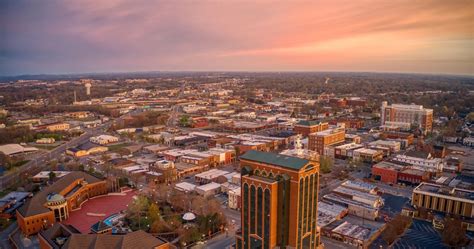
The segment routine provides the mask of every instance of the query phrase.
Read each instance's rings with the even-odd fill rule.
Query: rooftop
[[[47,196],[51,193],[59,193],[72,183],[75,180],[83,178],[85,180],[89,183],[93,183],[98,182],[103,180],[81,171],[75,171],[68,174],[61,178],[50,186],[46,187],[23,205],[19,210],[19,211],[24,217],[29,216],[35,215],[51,211],[43,205],[47,200]]]
[[[296,125],[303,126],[314,126],[322,124],[322,122],[321,121],[311,120],[303,120],[299,121]]]
[[[454,197],[464,199],[470,202],[470,203],[474,203],[474,191],[468,190],[467,189],[453,188],[446,186],[445,186],[423,182],[414,189],[414,192],[419,192],[419,191],[431,193],[441,195]]]
[[[299,170],[309,163],[310,161],[306,159],[278,154],[268,152],[264,152],[252,150],[250,150],[240,157],[241,160],[248,160],[267,164],[274,165],[294,170]]]

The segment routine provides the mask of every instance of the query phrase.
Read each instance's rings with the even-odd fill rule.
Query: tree
[[[332,158],[325,156],[320,156],[320,169],[322,173],[330,173],[334,164],[334,162]]]
[[[12,164],[13,164],[13,160],[7,155],[2,152],[0,152],[0,165],[5,165],[7,169],[11,168]]]
[[[51,171],[50,171],[48,175],[49,177],[49,181],[53,182],[56,178],[56,176],[55,172]]]
[[[127,214],[127,218],[131,220],[132,221],[131,225],[136,228],[141,228],[142,225],[144,225],[143,215],[144,217],[143,213],[148,210],[150,205],[147,197],[142,195],[139,195],[133,202],[128,205]],[[149,219],[145,219],[146,222]]]
[[[108,177],[110,172],[112,171],[112,166],[109,161],[110,160],[110,156],[108,154],[104,154],[101,156],[101,160],[104,162],[103,166],[103,170],[106,175],[106,177]]]
[[[183,117],[182,115],[179,121],[180,126],[185,127],[189,126],[190,124],[190,120],[189,116],[185,115]]]
[[[88,168],[88,173],[90,174],[94,174],[95,172],[95,168],[91,166],[89,167]]]
[[[442,232],[442,238],[444,242],[450,246],[455,247],[460,247],[465,246],[468,241],[465,235],[465,231],[462,227],[462,222],[458,219],[450,218],[446,218],[444,228]]]
[[[411,217],[404,216],[400,214],[398,214],[395,218],[388,223],[386,228],[382,234],[382,238],[386,241],[388,245],[390,245],[411,225],[412,221]]]
[[[154,203],[151,203],[148,209],[148,210],[147,214],[149,219],[150,219],[150,223],[152,223],[157,220],[161,219],[161,217],[158,206]]]
[[[466,119],[470,122],[474,122],[474,112],[470,112],[466,117]]]

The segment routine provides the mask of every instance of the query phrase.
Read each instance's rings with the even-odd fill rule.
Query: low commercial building
[[[77,147],[69,148],[66,150],[66,154],[69,155],[76,157],[80,157],[87,156],[89,155],[102,153],[108,151],[108,148],[104,146],[96,145],[89,142],[86,143],[78,146]]]
[[[376,195],[377,193],[377,189],[378,189],[375,185],[363,182],[348,180],[341,184],[341,186],[347,188],[362,192],[364,192],[372,195]]]
[[[363,148],[363,145],[351,142],[352,143],[345,143],[340,145],[330,146],[327,147],[327,150],[325,150],[325,155],[329,156],[334,158],[343,159],[353,158],[354,154],[354,151],[358,149]]]
[[[32,153],[38,151],[38,149],[33,147],[25,147],[19,144],[6,144],[4,145],[0,145],[0,152],[7,156],[15,156]]]
[[[215,195],[221,192],[221,185],[217,183],[213,182],[211,182],[209,183],[204,185],[198,186],[195,189],[196,193],[205,197],[207,197]]]
[[[321,229],[322,235],[345,243],[357,248],[362,248],[364,249],[369,248],[370,244],[374,241],[383,230],[383,226],[377,227],[370,226],[366,225],[354,224],[350,222],[345,220],[340,220],[342,221],[337,221]]]
[[[374,179],[385,183],[392,184],[397,184],[398,182],[398,174],[404,167],[404,166],[394,163],[386,161],[382,161],[372,166],[371,172]]]
[[[372,147],[376,148],[377,147],[383,147],[389,149],[390,154],[396,153],[400,151],[401,150],[401,146],[400,142],[394,141],[380,140],[375,141],[371,142],[368,144],[369,148]]]
[[[12,191],[6,195],[1,198],[0,199],[0,218],[3,218],[8,219],[14,217],[17,209],[23,205],[26,202],[27,198],[32,197],[32,193],[28,192],[26,192]]]
[[[62,131],[66,131],[70,129],[70,124],[61,122],[55,122],[57,123],[53,123],[41,125],[35,126],[34,129],[39,130],[46,130],[50,132]]]
[[[444,164],[442,160],[443,159],[437,158],[428,159],[407,155],[396,155],[393,159],[393,160],[401,162],[408,163],[419,168],[420,170],[429,171],[434,173],[443,171]]]
[[[378,150],[368,149],[364,148],[360,148],[353,151],[353,156],[354,160],[359,161],[370,163],[378,162],[382,161],[383,157],[383,152]]]
[[[115,143],[119,141],[119,138],[114,136],[108,135],[101,135],[93,137],[90,138],[90,142],[101,145],[107,145],[105,144]]]
[[[345,128],[348,129],[360,129],[364,127],[364,120],[359,118],[354,118],[350,119],[346,118],[340,118],[338,119],[332,120],[328,123],[331,125],[339,125],[344,124]]]
[[[401,183],[408,185],[416,185],[422,182],[429,181],[430,177],[431,176],[429,172],[417,169],[411,168],[408,168],[401,170],[398,175],[398,182]]]
[[[72,226],[57,223],[53,226],[40,232],[38,237],[40,249],[53,249],[60,248],[64,249],[85,248],[93,249],[110,248],[133,249],[137,248],[150,249],[168,249],[175,248],[170,243],[163,239],[154,236],[141,230],[136,231],[125,234],[116,235],[99,233],[89,234],[82,234]]]
[[[323,196],[323,200],[327,202],[331,202],[345,207],[348,209],[348,213],[362,218],[365,219],[376,220],[379,215],[379,209],[364,203],[350,199],[340,195],[333,193],[328,194]]]
[[[201,184],[205,184],[216,181],[219,177],[224,176],[230,173],[230,172],[222,170],[216,169],[213,169],[197,174],[194,176],[196,183]]]
[[[50,178],[50,176],[51,172],[53,172],[56,180],[57,179],[61,178],[64,176],[70,173],[70,172],[71,171],[42,171],[37,174],[31,177],[30,179],[32,182],[39,183],[48,181]]]
[[[414,139],[414,135],[411,133],[406,132],[388,131],[384,131],[380,134],[380,138],[383,139],[387,140],[391,139],[392,140],[396,140],[401,142],[402,148],[406,148],[408,146],[413,144]]]
[[[460,216],[464,217],[463,221],[464,225],[467,230],[474,231],[474,222],[472,222],[472,218],[474,218],[474,191],[465,189],[453,188],[441,185],[422,182],[413,191],[411,204],[416,208],[423,208],[434,211],[447,214]]]
[[[340,205],[348,209],[348,213],[367,219],[375,220],[379,214],[379,209],[384,205],[384,201],[381,197],[376,194],[377,190],[376,186],[369,184],[360,182],[350,181],[346,181],[335,189],[329,194],[323,196],[323,198],[326,202],[333,203]]]
[[[55,139],[53,138],[40,138],[42,139],[37,139],[36,142],[38,144],[51,144],[55,143]]]
[[[337,220],[341,219],[348,214],[348,210],[346,207],[332,203],[328,202],[319,201],[318,204],[318,214],[317,223],[319,227],[324,227],[328,225]]]
[[[185,182],[176,183],[174,188],[179,191],[186,192],[184,193],[189,193],[194,191],[196,187],[197,186],[191,183]]]

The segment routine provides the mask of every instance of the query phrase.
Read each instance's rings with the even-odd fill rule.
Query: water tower
[[[90,91],[92,84],[92,80],[90,79],[83,79],[85,80],[81,80],[84,85],[86,89],[86,95],[90,96],[88,95],[90,95]]]

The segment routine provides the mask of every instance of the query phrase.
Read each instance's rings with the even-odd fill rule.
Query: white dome
[[[184,219],[182,220],[191,221],[193,220],[196,219],[196,217],[193,213],[189,212],[187,213],[185,213],[182,218]]]

